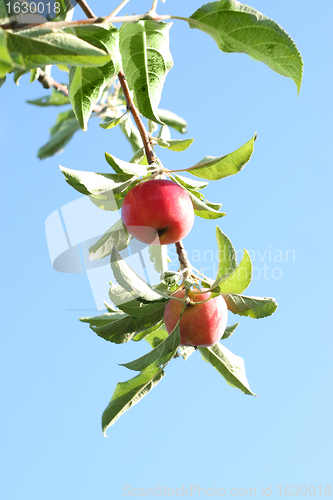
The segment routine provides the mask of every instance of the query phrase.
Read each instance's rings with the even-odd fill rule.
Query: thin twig
[[[49,89],[53,87],[57,90],[61,92],[67,97],[69,95],[67,86],[59,83],[60,82],[55,81],[52,77],[42,70],[39,70],[39,74],[38,81],[42,84],[45,89]]]
[[[81,8],[88,18],[96,18],[95,14],[93,12],[87,3],[86,0],[76,0],[77,3]]]
[[[148,164],[150,165],[156,162],[156,159],[151,145],[149,139],[148,134],[142,122],[138,112],[131,97],[128,85],[125,76],[123,72],[119,72],[118,75],[119,81],[121,85],[127,104],[127,108],[131,113],[136,124],[143,142],[147,159]]]
[[[130,0],[123,0],[119,6],[109,15],[106,17],[106,21],[110,21],[108,20],[116,16],[120,11]]]
[[[191,270],[191,265],[187,255],[187,253],[182,242],[183,241],[180,241],[175,243],[177,253],[180,264],[180,268],[183,272],[185,271],[190,274]]]

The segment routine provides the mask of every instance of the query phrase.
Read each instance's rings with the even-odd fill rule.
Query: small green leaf
[[[60,170],[64,175],[67,183],[79,192],[85,195],[99,195],[109,191],[116,193],[122,191],[127,187],[128,187],[133,180],[133,176],[124,174],[109,174],[75,170],[70,169],[60,166]]]
[[[117,174],[124,174],[122,173],[133,175],[138,177],[147,175],[147,167],[145,166],[134,163],[127,162],[123,160],[118,159],[114,156],[109,154],[110,153],[105,153],[105,158],[108,163],[113,169]]]
[[[127,110],[125,113],[120,116],[120,117],[109,120],[107,120],[104,122],[99,124],[100,127],[104,129],[110,129],[116,127],[121,121],[121,120],[123,117],[127,112]]]
[[[149,245],[148,250],[150,256],[150,260],[154,263],[154,267],[157,272],[161,274],[165,273],[168,269],[168,261],[167,246],[165,245]]]
[[[34,100],[28,100],[26,101],[27,103],[42,107],[47,106],[59,106],[67,104],[69,104],[69,98],[59,91],[54,88],[52,88],[52,90],[50,94]]]
[[[187,123],[185,120],[174,113],[170,111],[162,109],[159,108],[157,111],[157,115],[162,122],[180,132],[181,133],[186,133],[187,129]]]
[[[185,346],[180,346],[179,349],[181,355],[185,361],[189,358],[189,356],[193,354],[196,350],[194,347],[189,346],[183,347]]]
[[[220,291],[223,293],[234,293],[239,294],[243,292],[249,285],[251,281],[252,277],[252,266],[251,259],[247,251],[244,248],[244,254],[242,259],[238,266],[228,276],[219,286]]]
[[[163,316],[167,300],[165,299],[153,301],[147,301],[144,297],[138,296],[134,292],[129,292],[120,286],[114,285],[110,287],[109,294],[110,298],[117,306],[117,307],[127,314],[136,318],[140,318],[149,315],[155,314],[159,322]]]
[[[57,153],[61,152],[65,146],[71,139],[76,131],[80,129],[79,125],[72,110],[71,110],[58,114],[56,124],[50,129],[51,135],[50,140],[43,146],[39,150],[37,154],[40,159],[44,159]]]
[[[104,313],[98,316],[92,317],[81,317],[80,320],[82,322],[88,323],[93,326],[102,326],[106,325],[123,318],[127,317],[128,316],[124,313],[120,311],[116,312],[110,312]]]
[[[173,358],[177,350],[180,343],[180,330],[178,325],[170,334],[151,351],[139,358],[131,362],[120,365],[129,369],[137,371],[142,371],[153,368],[157,367],[164,366]]]
[[[198,347],[199,350],[204,360],[211,364],[225,379],[230,386],[240,389],[245,394],[256,396],[251,390],[246,377],[244,361],[241,357],[235,355],[221,344],[219,342],[211,347]]]
[[[158,345],[159,345],[166,339],[168,338],[168,334],[166,330],[160,328],[146,335],[144,338],[150,345],[154,350]]]
[[[252,155],[255,141],[257,137],[256,134],[253,138],[240,148],[230,154],[220,157],[206,157],[194,166],[185,170],[198,177],[210,180],[218,180],[228,176],[236,174],[243,169],[245,165],[250,159]]]
[[[131,145],[133,152],[135,152],[139,149],[143,147],[143,145],[141,137],[139,133],[132,120],[131,120],[129,116],[126,120],[121,121],[120,125],[121,129],[126,136]],[[128,131],[130,132],[128,135]]]
[[[197,193],[190,189],[185,190],[187,191],[192,201],[194,209],[195,215],[196,215],[202,218],[209,219],[217,219],[222,217],[226,215],[225,213],[221,212],[219,212],[213,209],[203,201],[202,201],[197,197]]]
[[[184,151],[189,148],[189,146],[193,143],[194,139],[186,139],[182,140],[174,139],[170,139],[169,141],[168,139],[169,146],[167,146],[169,150],[180,152]]]
[[[115,423],[119,417],[136,404],[156,386],[159,381],[163,378],[164,374],[163,370],[159,368],[153,368],[155,369],[145,371],[133,378],[125,382],[118,383],[109,404],[103,413],[102,420],[102,428],[105,436],[107,428]]]
[[[136,23],[125,23],[121,26],[120,31],[119,47],[121,52],[123,69],[128,81],[128,84],[134,95],[134,99],[140,113],[147,118],[156,122],[162,124],[157,114],[157,109],[166,76],[173,64],[172,57],[169,48],[169,31],[172,24],[148,20],[150,21],[139,21]]]
[[[120,219],[113,226],[107,230],[101,238],[93,245],[89,249],[89,260],[96,260],[101,259],[111,254],[113,247],[116,247],[118,251],[124,250],[129,244],[131,239],[131,235],[130,235]]]
[[[239,323],[237,323],[233,325],[228,325],[226,328],[221,340],[224,340],[228,338],[233,334],[237,327],[238,327]]]
[[[264,63],[276,72],[291,79],[295,82],[299,93],[301,87],[303,64],[301,56],[295,44],[288,34],[274,21],[268,18],[253,8],[234,0],[221,0],[203,5],[188,20],[190,27],[199,29],[212,37],[222,51],[229,53],[234,52],[245,53],[255,59]]]
[[[0,78],[4,78],[6,74],[7,73],[11,71],[15,67],[15,63],[11,57],[9,52],[7,48],[7,33],[3,30],[0,27]]]
[[[2,77],[0,79],[0,89],[2,87],[6,80],[6,76]]]
[[[263,318],[269,316],[273,314],[277,308],[277,304],[275,299],[270,297],[250,297],[234,294],[223,294],[222,295],[226,301],[228,309],[235,314],[242,316],[247,316],[258,319]]]
[[[193,179],[185,177],[179,175],[175,175],[175,177],[180,184],[184,187],[188,189],[194,189],[196,190],[205,188],[208,184],[208,182],[197,181]]]
[[[216,235],[218,247],[219,261],[219,265],[218,269],[217,276],[220,277],[230,274],[237,266],[237,257],[236,252],[229,238],[221,230],[218,225],[216,228]]]

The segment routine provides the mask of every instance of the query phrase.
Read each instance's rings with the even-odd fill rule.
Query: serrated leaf
[[[118,383],[109,404],[102,414],[102,428],[105,436],[107,428],[115,423],[119,417],[136,404],[156,386],[159,381],[163,378],[164,374],[163,369],[157,368],[143,372],[135,377],[125,382]]]
[[[173,128],[181,133],[186,133],[187,129],[187,123],[185,120],[174,113],[170,111],[162,109],[159,108],[157,111],[157,115],[161,121],[167,125],[168,126]]]
[[[126,123],[124,120],[120,122],[120,126],[122,131],[126,136],[132,148],[133,152],[135,152],[143,146],[142,140],[140,135],[132,120],[131,120],[129,116],[126,121]],[[130,129],[130,135],[128,135],[126,131],[126,127]]]
[[[147,167],[139,164],[127,162],[119,159],[114,156],[109,154],[110,153],[105,153],[105,158],[108,163],[113,169],[116,173],[121,174],[128,174],[133,175],[138,177],[147,175]]]
[[[168,261],[167,246],[165,245],[149,245],[148,250],[150,256],[150,260],[154,263],[154,267],[157,272],[161,274],[166,272],[168,269]]]
[[[195,165],[185,170],[198,177],[210,180],[218,180],[228,176],[236,174],[243,169],[245,165],[250,159],[252,155],[254,146],[254,141],[256,140],[257,134],[253,138],[240,148],[230,154],[220,157],[210,157],[209,155]]]
[[[182,140],[174,139],[169,139],[168,142],[169,146],[167,146],[168,149],[176,152],[180,152],[184,151],[189,148],[189,146],[193,143],[194,139],[186,139]]]
[[[99,336],[104,339],[113,343],[120,344],[130,341],[134,336],[151,328],[160,323],[164,315],[164,309],[162,308],[146,314],[141,317],[134,317],[126,315],[126,316],[117,320],[104,325],[98,326],[90,325],[90,328]]]
[[[69,84],[69,96],[73,109],[82,129],[87,131],[87,124],[95,105],[100,99],[105,88],[111,80],[117,75],[121,68],[121,57],[119,51],[119,31],[110,25],[98,24],[100,25],[88,25],[84,29],[78,28],[74,30],[77,36],[94,46],[99,48],[110,54],[112,60],[106,64],[96,68],[86,68],[72,67],[70,71]]]
[[[131,239],[131,235],[130,235],[120,219],[113,226],[107,230],[101,238],[93,245],[89,249],[89,260],[96,260],[101,259],[111,254],[113,247],[116,247],[118,251],[124,250],[129,244]]]
[[[58,115],[56,123],[50,130],[51,134],[50,140],[43,146],[39,149],[37,155],[40,159],[44,159],[62,151],[65,146],[71,139],[76,131],[80,129],[79,123],[78,123],[72,110],[70,110],[65,112]]]
[[[251,281],[252,277],[252,266],[251,259],[247,251],[244,248],[244,253],[243,257],[241,261],[238,265],[219,286],[219,290],[223,293],[232,293],[239,294],[243,292],[249,285]]]
[[[269,316],[273,314],[277,308],[277,304],[275,299],[270,297],[249,297],[236,294],[223,294],[222,295],[226,301],[228,309],[235,314],[242,316],[247,316],[258,319],[263,318]]]
[[[129,292],[132,293],[148,302],[151,302],[163,300],[162,296],[158,293],[147,283],[136,274],[120,256],[120,255],[114,247],[111,256],[111,266],[114,276],[117,281],[119,285]]]
[[[117,307],[127,314],[136,318],[139,318],[147,315],[156,314],[160,321],[161,317],[162,318],[167,301],[166,299],[159,300],[153,301],[148,301],[143,297],[137,295],[133,292],[130,292],[120,286],[112,285],[109,291],[109,296],[112,301],[117,305]]]
[[[215,41],[221,50],[228,53],[235,52],[245,53],[255,59],[264,63],[276,72],[291,79],[295,82],[299,93],[301,87],[303,64],[301,56],[295,44],[288,34],[274,21],[268,18],[253,8],[234,0],[221,0],[203,5],[188,20],[190,27],[199,29],[210,35]]]
[[[156,367],[165,366],[174,356],[177,350],[180,343],[180,333],[179,324],[171,333],[151,351],[137,359],[131,362],[122,364],[120,365],[129,369],[137,371],[142,371]]]
[[[14,33],[7,33],[8,37],[8,41],[7,45],[10,53],[17,53],[23,56],[25,65],[29,69],[36,67],[61,63],[76,66],[99,67],[111,61],[111,56],[104,51],[67,32],[35,28]]]
[[[79,192],[85,195],[99,195],[111,191],[115,193],[122,191],[131,184],[133,180],[133,176],[125,174],[114,174],[98,173],[86,171],[82,171],[70,169],[60,166],[60,170],[64,175],[67,183]]]
[[[168,338],[168,334],[166,330],[160,328],[146,335],[144,338],[150,345],[154,350],[158,345],[159,345],[166,339]]]
[[[208,182],[197,181],[193,179],[187,178],[179,175],[175,175],[175,177],[180,184],[184,187],[188,189],[201,189],[205,188],[208,184]]]
[[[127,315],[121,311],[117,311],[119,312],[110,312],[104,313],[100,315],[92,317],[83,317],[79,318],[80,322],[88,323],[93,326],[101,326],[106,325],[123,318],[127,317]]]
[[[240,389],[245,394],[256,396],[251,390],[246,377],[244,360],[240,357],[235,355],[221,344],[219,342],[211,347],[197,347],[205,361],[211,364],[225,379],[230,386]]]
[[[221,230],[218,225],[216,228],[216,235],[218,247],[219,263],[217,274],[217,277],[225,276],[232,272],[237,266],[237,255],[235,250],[229,238]]]
[[[226,328],[224,333],[221,339],[222,340],[224,340],[228,338],[233,334],[237,327],[238,327],[239,323],[237,323],[233,325],[228,325]]]
[[[0,27],[0,78],[4,78],[6,74],[7,73],[11,71],[15,66],[15,64],[13,60],[10,55],[9,51],[7,48],[7,33],[3,30]]]
[[[121,26],[119,44],[124,72],[127,78],[128,84],[134,95],[134,99],[140,113],[147,118],[161,124],[164,123],[158,118],[157,109],[166,76],[173,64],[172,57],[169,48],[169,31],[172,24],[156,21],[140,21],[136,23],[125,23]]]
[[[69,98],[59,91],[54,88],[52,88],[51,92],[49,95],[33,100],[28,100],[26,101],[27,103],[42,107],[47,106],[59,106],[67,104],[69,104]]]

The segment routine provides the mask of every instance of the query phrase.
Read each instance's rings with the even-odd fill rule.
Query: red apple
[[[138,240],[148,244],[156,244],[165,245],[174,243],[183,239],[190,231],[194,222],[194,211],[192,202],[186,191],[174,182],[169,180],[155,179],[142,182],[137,185],[128,192],[124,199],[122,207],[122,219],[128,231]]]
[[[220,295],[202,304],[192,305],[187,305],[180,321],[181,346],[203,346],[208,347],[213,345],[221,339],[227,325],[228,312],[226,303],[223,297]],[[170,334],[178,322],[178,320],[183,309],[184,303],[171,298],[165,307],[164,318],[166,329]],[[189,297],[192,302],[201,302],[207,300],[211,296],[211,292],[205,292],[202,289],[202,293],[195,293],[189,292]],[[186,290],[182,290],[175,293],[173,297],[184,298]]]

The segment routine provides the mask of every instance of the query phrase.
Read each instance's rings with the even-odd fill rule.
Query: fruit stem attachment
[[[148,134],[145,128],[137,110],[132,99],[126,79],[124,74],[121,70],[118,74],[118,78],[124,94],[127,104],[127,108],[131,113],[139,131],[143,143],[148,164],[151,165],[157,162],[150,142]]]

